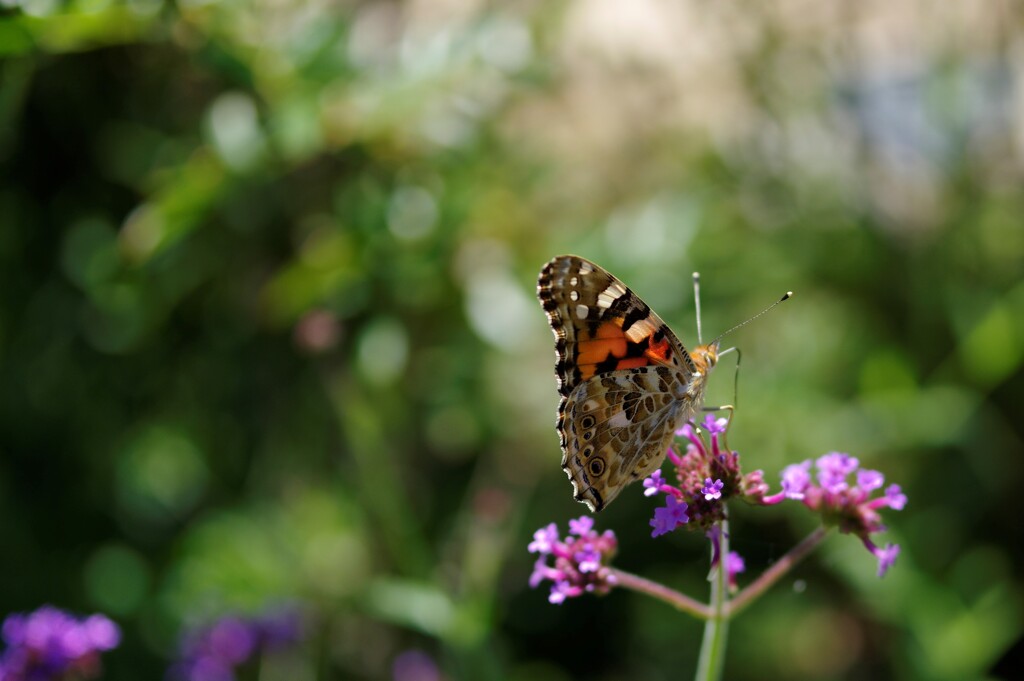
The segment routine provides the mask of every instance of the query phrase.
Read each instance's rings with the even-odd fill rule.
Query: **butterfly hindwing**
[[[649,475],[662,464],[685,403],[676,396],[687,388],[679,383],[679,373],[663,366],[649,366],[641,368],[620,370],[600,375],[582,383],[566,398],[561,428],[564,442],[562,466],[572,483],[576,499],[587,504],[592,511],[598,511],[613,500],[626,485]]]

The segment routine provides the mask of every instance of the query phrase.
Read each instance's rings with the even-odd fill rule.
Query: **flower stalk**
[[[658,599],[680,611],[706,621],[696,676],[697,681],[720,681],[723,673],[729,622],[785,576],[822,542],[832,527],[845,534],[854,534],[878,561],[878,577],[883,577],[899,556],[899,545],[877,545],[872,536],[885,530],[880,513],[883,509],[902,510],[908,502],[899,485],[886,486],[882,473],[861,467],[857,458],[836,451],[786,467],[781,473],[781,491],[771,495],[762,470],[742,473],[739,454],[729,449],[725,441],[726,419],[707,416],[700,429],[689,423],[676,432],[684,446],[680,452],[671,446],[665,456],[675,469],[674,482],[659,469],[643,481],[644,496],[663,498],[649,523],[653,539],[681,528],[704,533],[711,543],[710,598],[707,604],[665,586],[610,566],[619,545],[613,531],[597,532],[589,515],[570,521],[567,537],[561,538],[554,522],[536,532],[528,550],[540,554],[529,581],[532,587],[549,580],[552,584],[549,601],[555,605],[585,594],[605,595],[615,587],[631,589]],[[742,557],[729,550],[730,537],[727,502],[735,498],[757,508],[794,500],[821,519],[821,525],[744,588],[739,590],[736,577],[746,569]]]
[[[728,575],[727,560],[723,557],[728,556],[728,521],[724,519],[709,533],[718,536],[712,538],[712,567],[709,575],[710,587],[710,604],[711,616],[705,623],[704,631],[696,676],[696,681],[717,681],[722,678],[728,629],[729,612]]]

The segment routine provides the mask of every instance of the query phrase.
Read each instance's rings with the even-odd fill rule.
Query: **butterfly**
[[[646,477],[661,466],[676,430],[702,410],[708,376],[720,357],[718,339],[688,351],[657,314],[617,278],[591,261],[570,254],[552,258],[540,271],[537,292],[555,337],[556,373],[560,400],[556,424],[563,454],[562,467],[573,485],[574,499],[586,504],[593,513],[601,510],[617,497],[627,484]]]

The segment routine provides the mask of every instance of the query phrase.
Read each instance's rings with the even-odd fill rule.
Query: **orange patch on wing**
[[[578,354],[576,358],[576,363],[582,379],[587,380],[595,375],[598,364],[612,358],[621,359],[627,355],[627,339],[621,327],[623,319],[619,318],[603,322],[597,329],[594,338],[584,337],[583,333],[577,342]]]
[[[620,360],[616,366],[617,370],[636,368],[647,366],[650,362],[647,357],[640,356],[642,357],[632,357]]]
[[[577,365],[585,365],[596,364],[611,357],[620,358],[626,355],[627,347],[627,342],[621,328],[612,322],[605,322],[598,328],[595,339],[586,339],[582,338],[577,342],[578,354],[576,359]]]
[[[649,347],[645,352],[645,356],[657,363],[669,364],[671,352],[671,347],[666,337],[662,339],[658,342],[649,341]]]

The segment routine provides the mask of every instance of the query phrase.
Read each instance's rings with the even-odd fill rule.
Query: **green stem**
[[[755,600],[812,551],[825,537],[828,531],[826,527],[819,527],[788,552],[755,580],[740,592],[728,605],[726,612],[727,617],[733,617]]]
[[[719,558],[717,566],[713,567],[709,577],[711,584],[710,616],[706,621],[696,677],[696,681],[719,681],[722,677],[728,628],[729,611],[727,573],[726,564],[729,550],[728,537],[728,521],[724,518],[719,526]],[[712,553],[715,547],[712,542]]]

